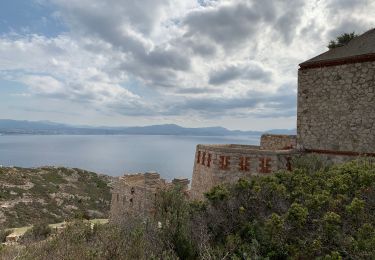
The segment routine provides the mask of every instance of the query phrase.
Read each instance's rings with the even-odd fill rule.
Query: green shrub
[[[44,240],[52,233],[52,229],[45,223],[38,223],[34,225],[27,231],[25,233],[22,237],[21,241],[24,243],[28,243],[35,242],[39,241]]]
[[[5,242],[6,241],[6,237],[12,233],[13,232],[9,229],[0,229],[0,244]]]
[[[27,244],[21,255],[21,259],[336,259],[373,259],[375,252],[375,164],[364,161],[356,161],[334,166],[322,165],[313,158],[305,160],[302,164],[292,172],[282,172],[266,177],[253,177],[248,180],[242,180],[232,185],[222,185],[214,188],[206,194],[206,200],[202,202],[188,202],[183,194],[177,190],[163,190],[156,195],[155,215],[149,219],[127,217],[123,222],[117,225],[97,225],[93,230],[88,222],[83,220],[73,222],[61,233],[37,244]]]
[[[345,33],[337,37],[336,40],[332,40],[330,41],[328,46],[326,46],[330,49],[333,49],[339,47],[341,47],[347,44],[353,39],[358,36],[353,32],[351,33]]]

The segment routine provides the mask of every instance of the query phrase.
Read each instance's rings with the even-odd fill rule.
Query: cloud
[[[264,13],[266,14],[259,13],[249,5],[245,3],[240,3],[238,4],[221,6],[217,8],[206,8],[189,13],[183,23],[188,27],[187,36],[192,36],[196,35],[201,36],[208,36],[215,42],[222,45],[225,48],[230,48],[235,47],[243,43],[256,31],[257,23],[264,19],[263,15],[267,15],[271,12]]]
[[[237,79],[242,79],[256,81],[260,81],[266,83],[270,82],[272,76],[270,72],[265,70],[259,66],[255,64],[250,64],[246,66],[230,66],[211,72],[209,82],[212,85],[221,85]]]
[[[29,75],[22,78],[21,77],[21,81],[27,85],[33,93],[43,95],[55,97],[64,97],[65,95],[66,89],[63,84],[54,78],[50,76],[35,76]]]
[[[356,1],[340,0],[319,1],[287,0],[274,1],[270,0],[138,0],[38,0],[38,4],[54,11],[49,17],[55,17],[66,28],[55,36],[30,33],[11,32],[0,35],[0,77],[23,83],[30,97],[37,96],[43,98],[83,104],[100,113],[137,117],[143,116],[154,117],[163,116],[184,120],[192,115],[206,119],[255,116],[274,118],[295,115],[296,100],[297,64],[326,50],[326,44],[340,33],[350,31],[362,32],[375,26],[375,2],[363,0]]]
[[[331,0],[329,1],[328,2],[328,7],[332,9],[332,10],[336,12],[339,10],[352,10],[359,7],[363,7],[368,6],[368,5],[370,2],[370,0],[354,0],[356,1],[350,0]]]

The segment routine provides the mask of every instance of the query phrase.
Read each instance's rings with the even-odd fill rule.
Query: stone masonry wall
[[[280,135],[264,134],[261,136],[260,149],[265,150],[285,150],[292,149],[296,147],[296,136],[294,135]]]
[[[298,130],[297,141],[299,148],[336,151],[347,151],[359,153],[375,153],[375,62],[358,63],[319,68],[315,68],[300,70],[298,74],[298,111],[297,128]]]
[[[182,188],[182,192],[187,193],[189,183],[189,179],[174,179],[172,183],[168,183],[163,179],[162,179],[158,173],[147,173],[143,174],[139,174],[125,175],[119,178],[119,180],[114,185],[112,192],[112,197],[110,213],[110,221],[116,223],[120,223],[127,220],[127,218],[132,216],[143,217],[143,218],[151,216],[154,212],[154,206],[158,190],[172,187],[172,185],[177,185]]]
[[[158,188],[161,188],[165,186],[165,181],[161,179],[159,174],[155,173],[142,174],[126,175],[120,178],[118,182],[113,186],[110,216],[112,222],[120,222],[131,216],[139,216],[144,217],[152,211],[155,194]]]
[[[236,182],[241,178],[246,178],[253,175],[266,175],[281,169],[291,169],[291,159],[294,154],[293,150],[276,151],[260,150],[258,146],[236,145],[198,145],[196,149],[195,159],[190,197],[198,200],[203,199],[204,193],[208,191],[213,187],[225,183],[232,183]]]

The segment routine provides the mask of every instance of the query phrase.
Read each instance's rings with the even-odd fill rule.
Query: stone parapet
[[[236,182],[241,178],[247,178],[256,175],[266,175],[282,169],[291,170],[291,160],[296,151],[292,149],[288,150],[261,150],[259,146],[233,145],[197,145],[196,151],[191,190],[190,195],[192,199],[202,199],[205,192],[209,191],[212,187],[225,183],[231,183]]]
[[[267,134],[263,134],[261,137],[260,145],[260,149],[265,150],[288,150],[296,148],[296,135],[279,135]]]

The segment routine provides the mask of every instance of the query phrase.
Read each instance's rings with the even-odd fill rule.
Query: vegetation
[[[6,242],[6,238],[10,233],[11,235],[11,231],[10,230],[0,229],[0,244]]]
[[[46,239],[52,232],[52,230],[47,223],[43,223],[42,222],[35,224],[28,230],[25,233],[22,237],[22,242],[25,243],[29,243],[41,241]]]
[[[328,46],[326,46],[330,49],[332,49],[343,46],[347,44],[353,39],[358,36],[353,32],[351,33],[345,33],[337,37],[336,40],[332,40],[330,41]]]
[[[2,254],[9,257],[18,255],[23,259],[373,259],[375,252],[375,163],[371,161],[357,161],[335,166],[328,166],[314,158],[310,160],[302,159],[294,163],[299,166],[292,172],[281,172],[265,177],[257,177],[247,180],[241,180],[232,185],[223,185],[216,187],[206,194],[206,202],[188,202],[182,193],[177,190],[161,191],[156,198],[156,210],[153,218],[145,222],[139,219],[127,219],[119,225],[95,225],[93,229],[84,221],[73,222],[62,233],[43,242],[28,245],[24,248],[6,248]],[[313,161],[314,170],[310,170]]]
[[[112,181],[111,177],[98,174],[78,169],[71,169],[59,167],[47,167],[32,169],[13,167],[9,168],[0,168],[0,202],[2,205],[0,217],[0,223],[7,228],[20,227],[30,225],[41,222],[46,223],[56,223],[61,222],[67,219],[82,215],[86,218],[106,218],[108,215],[111,195],[109,185]]]

